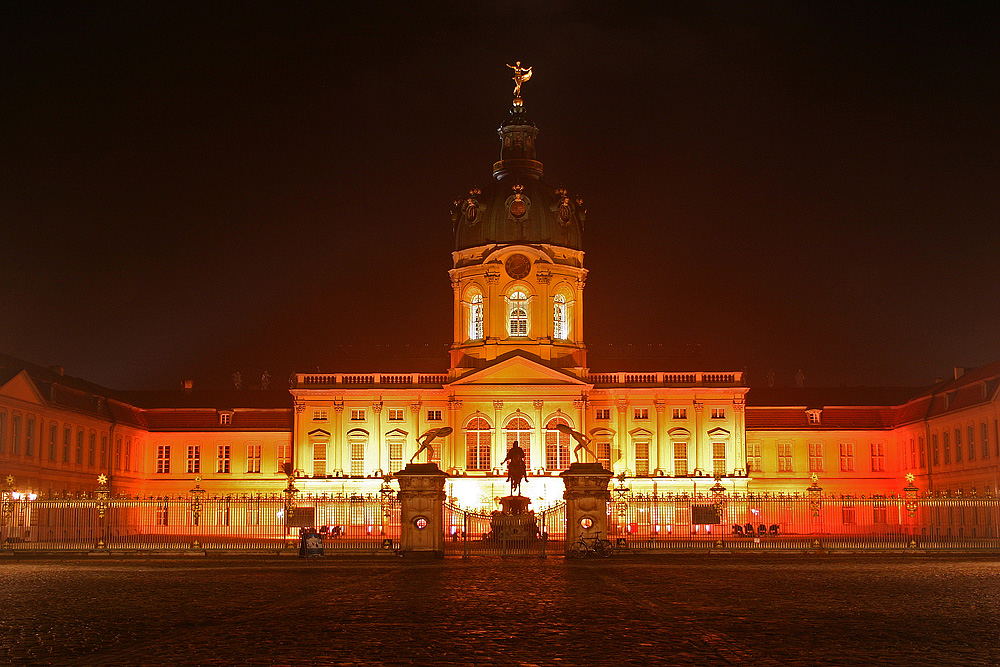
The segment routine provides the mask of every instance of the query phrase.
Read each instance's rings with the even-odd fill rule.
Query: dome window
[[[509,307],[508,328],[510,336],[525,337],[528,335],[528,320],[527,313],[528,297],[524,291],[519,289],[512,292],[508,298]]]
[[[482,294],[475,294],[471,300],[469,336],[471,340],[479,340],[483,339],[483,298]]]
[[[568,337],[568,331],[566,313],[566,299],[562,294],[558,294],[554,297],[553,320],[553,338],[560,340],[566,340]]]

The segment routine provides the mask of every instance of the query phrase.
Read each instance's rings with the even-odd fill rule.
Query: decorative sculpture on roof
[[[520,103],[521,99],[520,94],[522,84],[530,79],[532,75],[532,67],[523,68],[521,65],[521,61],[516,61],[515,65],[506,65],[514,71],[514,75],[512,78],[515,83],[514,91],[513,92],[516,104]]]

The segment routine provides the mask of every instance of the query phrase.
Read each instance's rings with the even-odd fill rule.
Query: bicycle
[[[592,537],[587,537],[581,536],[578,541],[572,544],[569,549],[570,555],[575,558],[584,558],[591,554],[604,558],[610,557],[613,553],[614,549],[610,541],[605,539],[600,538],[600,530]]]

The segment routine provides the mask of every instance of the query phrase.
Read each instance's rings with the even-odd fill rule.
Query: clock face
[[[508,275],[515,280],[524,278],[530,273],[531,267],[529,259],[521,254],[513,254],[505,261],[505,269]]]

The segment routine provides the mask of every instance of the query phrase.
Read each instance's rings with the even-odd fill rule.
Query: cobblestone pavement
[[[294,558],[231,558],[0,560],[0,660],[17,665],[675,665],[904,665],[963,666],[1000,664],[1000,558],[703,556],[567,561],[562,558],[413,562],[387,557],[368,560],[334,558],[309,564]]]

